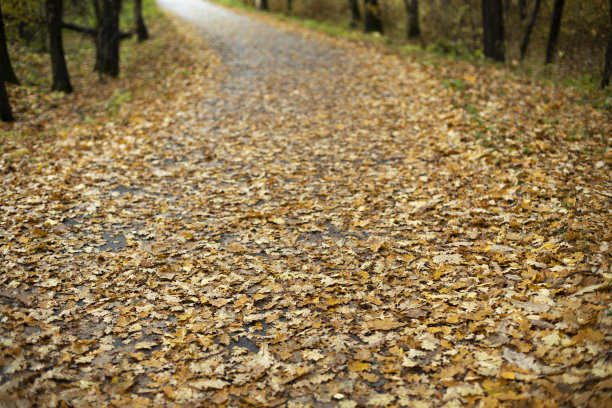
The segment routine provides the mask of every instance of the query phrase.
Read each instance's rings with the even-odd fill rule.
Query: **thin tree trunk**
[[[379,4],[378,0],[364,0],[364,32],[376,32],[383,33],[383,27],[381,17],[381,8]]]
[[[520,49],[520,57],[522,61],[526,53],[532,31],[536,21],[540,6],[542,0],[536,0],[529,20],[526,29],[524,36],[521,42]]]
[[[523,21],[526,19],[527,15],[527,4],[526,0],[519,0],[518,4],[520,20]]]
[[[120,44],[119,17],[121,6],[121,0],[94,0],[98,23],[96,39],[96,62],[95,69],[102,74],[107,74],[112,77],[117,77],[119,74],[119,50]]]
[[[147,40],[149,38],[148,31],[144,22],[142,11],[142,0],[134,0],[134,11],[137,40],[140,42]]]
[[[405,5],[407,13],[407,38],[413,38],[420,36],[419,11],[419,4],[418,0],[404,0]]]
[[[73,91],[70,81],[68,70],[66,64],[63,46],[62,29],[63,25],[62,21],[63,11],[63,0],[46,0],[47,12],[47,19],[49,38],[49,49],[51,60],[53,76],[53,81],[52,90],[70,93]]]
[[[286,2],[287,14],[290,14],[292,11],[292,4],[293,4],[292,0],[287,0]]]
[[[610,23],[611,25],[609,34],[607,47],[605,57],[604,70],[603,68],[601,87],[604,88],[610,84],[610,79],[612,72],[612,0],[609,0],[610,16]]]
[[[483,30],[484,55],[498,61],[504,61],[504,32],[503,9],[502,0],[482,0]]]
[[[1,6],[0,7],[0,68],[2,71],[4,81],[15,84],[20,84],[15,74],[10,61],[10,57],[9,57],[3,20]]]
[[[9,101],[5,83],[2,70],[0,70],[0,119],[5,122],[11,122],[15,120],[12,111]]]
[[[360,21],[361,21],[361,15],[359,7],[358,2],[357,0],[348,0],[348,3],[351,14],[350,27],[354,28],[358,26]]]
[[[545,64],[553,63],[557,48],[559,35],[561,26],[562,17],[565,0],[555,0],[553,11],[548,42],[547,47]]]

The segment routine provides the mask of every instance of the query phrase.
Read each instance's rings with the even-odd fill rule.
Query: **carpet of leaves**
[[[611,242],[612,238],[611,117],[580,103],[568,89],[539,86],[493,65],[401,57],[382,48],[332,38],[267,17],[256,17],[188,0],[182,10],[196,25],[200,19],[208,50],[182,22],[179,34],[168,28],[156,41],[169,47],[155,57],[191,72],[172,74],[120,108],[115,121],[74,124],[57,135],[42,162],[27,160],[8,148],[0,159],[0,397],[7,406],[251,406],[382,407],[609,406],[612,395]]]

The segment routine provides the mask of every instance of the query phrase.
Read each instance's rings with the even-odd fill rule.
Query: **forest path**
[[[39,401],[39,406],[58,406],[61,399],[72,406],[239,406],[338,407],[519,406],[582,405],[605,406],[610,396],[612,320],[610,312],[612,182],[610,177],[609,116],[574,102],[568,91],[521,82],[497,66],[440,60],[416,61],[375,47],[331,38],[310,30],[193,0],[158,0],[160,5],[199,29],[221,58],[203,97],[188,85],[175,91],[178,112],[156,122],[137,112],[124,123],[107,123],[86,139],[76,130],[65,137],[67,156],[31,174],[7,173],[3,179],[0,241],[3,270],[0,292],[2,365],[0,395]]]

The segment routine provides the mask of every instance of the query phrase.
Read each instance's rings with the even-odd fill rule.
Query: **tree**
[[[381,17],[381,9],[378,0],[364,0],[364,32],[376,32],[383,33],[383,27]]]
[[[290,14],[292,10],[292,2],[293,4],[292,0],[286,0],[286,6],[287,14]]]
[[[407,13],[407,37],[409,38],[420,37],[419,12],[419,4],[418,0],[404,0],[405,5]]]
[[[4,79],[2,70],[0,70],[0,119],[5,122],[10,122],[14,121],[14,119],[9,101]]]
[[[503,8],[502,0],[482,0],[483,33],[484,53],[485,56],[498,61],[504,61],[504,31]]]
[[[518,4],[520,20],[523,21],[526,19],[527,15],[527,4],[526,0],[519,0]]]
[[[135,27],[138,41],[142,42],[149,38],[148,32],[143,18],[142,11],[142,0],[134,0],[134,5]]]
[[[359,7],[358,2],[357,0],[348,0],[348,5],[351,13],[350,26],[354,28],[358,26],[358,25],[361,20],[361,15]]]
[[[4,29],[4,23],[2,15],[2,10],[0,5],[0,68],[2,71],[2,77],[5,79],[2,81],[3,85],[5,81],[14,84],[18,84],[19,82],[15,74],[11,64],[7,46],[5,30]]]
[[[609,4],[610,24],[611,24],[608,39],[607,49],[606,50],[604,67],[602,76],[601,87],[604,88],[610,84],[610,79],[612,72],[612,0],[609,0]]]
[[[96,37],[96,59],[95,70],[102,74],[106,74],[116,78],[119,74],[119,51],[121,35],[119,29],[119,18],[121,6],[121,0],[93,0],[97,22]]]
[[[545,64],[553,63],[556,52],[560,30],[563,11],[565,0],[555,0],[553,11],[548,42],[547,47],[546,55],[546,59]]]
[[[520,49],[520,57],[522,61],[526,53],[530,37],[537,18],[541,2],[541,0],[536,0],[529,20],[526,29],[525,34],[521,42]]]
[[[257,8],[260,10],[269,10],[268,4],[268,0],[256,0]]]
[[[49,37],[49,51],[52,65],[53,79],[52,89],[58,91],[69,93],[73,91],[70,81],[68,70],[66,64],[63,46],[62,30],[63,26],[62,18],[63,16],[63,0],[46,0],[47,22]]]

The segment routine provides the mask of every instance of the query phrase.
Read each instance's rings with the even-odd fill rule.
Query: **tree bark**
[[[526,0],[519,0],[518,4],[520,20],[523,21],[526,19],[527,15],[527,4]]]
[[[5,83],[2,70],[0,70],[0,119],[5,122],[11,122],[15,120],[12,111],[9,101]]]
[[[7,82],[15,84],[20,84],[13,70],[8,51],[4,26],[2,10],[0,5],[0,68],[2,72],[3,82]]]
[[[521,42],[520,49],[520,57],[522,61],[526,53],[530,37],[537,18],[541,2],[541,0],[536,0],[529,20],[526,29],[524,36]]]
[[[103,74],[107,74],[112,77],[117,77],[119,74],[119,52],[120,42],[119,17],[121,6],[121,0],[94,0],[95,9],[97,18],[96,49],[96,61],[95,70]]]
[[[364,32],[376,32],[383,33],[383,27],[381,17],[381,8],[379,4],[378,0],[364,0]]]
[[[73,91],[70,81],[68,70],[66,64],[63,46],[62,30],[63,26],[62,20],[63,12],[63,0],[46,0],[47,14],[47,20],[49,39],[49,51],[51,59],[53,78],[52,90],[70,93]]]
[[[503,8],[502,0],[482,0],[483,32],[484,55],[498,61],[504,61],[504,31]]]
[[[608,38],[608,42],[605,57],[604,70],[603,68],[601,87],[604,88],[610,84],[610,79],[612,72],[612,0],[609,0],[610,16],[610,30]]]
[[[290,14],[292,11],[292,5],[293,1],[291,0],[287,0],[286,3],[287,14]]]
[[[418,0],[404,0],[405,5],[407,13],[407,38],[413,38],[420,36],[419,11],[419,4]]]
[[[260,10],[269,10],[268,1],[269,0],[258,0],[257,3],[257,8]]]
[[[137,36],[137,40],[140,42],[147,40],[149,38],[148,31],[144,22],[142,11],[142,0],[134,0],[134,7],[135,25],[135,29]]]
[[[357,27],[359,23],[361,20],[361,15],[359,7],[358,2],[357,0],[348,0],[348,3],[351,14],[350,25],[353,28]]]
[[[563,11],[565,0],[555,0],[553,11],[548,42],[547,47],[546,55],[546,59],[545,63],[548,64],[552,63],[554,61],[557,48],[559,35],[560,31]]]

